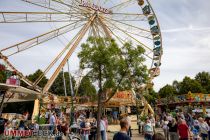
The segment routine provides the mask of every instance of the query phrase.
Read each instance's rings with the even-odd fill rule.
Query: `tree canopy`
[[[61,71],[56,79],[52,85],[50,89],[50,93],[51,92],[54,94],[61,96],[65,96],[65,91],[63,77],[63,71]],[[71,96],[71,92],[70,83],[69,73],[68,72],[64,72],[64,74],[66,85],[67,96]],[[75,87],[75,85],[76,81],[75,81],[74,77],[70,77],[72,78],[72,86]],[[73,89],[74,91],[75,93],[75,89]]]
[[[167,97],[169,95],[178,95],[187,94],[189,91],[193,93],[199,93],[210,94],[210,73],[208,72],[200,72],[193,78],[192,78],[185,76],[182,81],[178,82],[180,81],[174,80],[172,84],[173,85],[168,85],[168,84],[159,90],[159,96],[162,98]]]
[[[125,43],[122,47],[119,47],[115,40],[111,39],[112,40],[105,38],[97,38],[89,37],[86,43],[82,44],[82,50],[78,55],[80,59],[80,67],[83,69],[89,69],[90,71],[88,75],[88,77],[90,77],[93,82],[99,82],[99,73],[101,73],[101,87],[102,91],[106,90],[108,88],[117,88],[121,90],[127,90],[131,89],[133,81],[134,82],[140,84],[145,83],[148,77],[147,71],[147,67],[141,64],[145,61],[145,59],[142,54],[146,51],[140,46],[136,46],[134,47],[131,42],[129,42]]]
[[[166,85],[160,89],[158,93],[159,93],[159,97],[161,98],[170,97],[176,94],[177,93],[175,88],[173,86],[166,84],[168,85]]]
[[[195,76],[195,80],[199,82],[203,88],[204,92],[206,93],[210,93],[210,73],[206,72],[200,72]]]
[[[6,73],[4,71],[0,71],[0,83],[5,83],[6,81]]]
[[[123,90],[132,89],[132,83],[136,83],[141,84],[145,82],[147,78],[147,70],[146,66],[141,64],[145,61],[143,54],[146,51],[140,46],[133,46],[131,42],[126,42],[123,46],[119,47],[115,40],[107,38],[101,38],[89,37],[87,41],[81,45],[82,51],[77,55],[80,59],[80,68],[85,69],[90,71],[87,76],[94,82],[98,83],[98,107],[97,124],[100,124],[100,120],[102,104],[102,93],[106,93],[105,92],[107,88],[112,88],[111,98],[118,89]],[[100,132],[100,128],[98,125],[97,130],[97,137],[99,140]]]
[[[91,101],[95,101],[97,98],[96,99],[97,95],[96,92],[97,92],[95,88],[95,87],[90,80],[91,79],[87,76],[84,76],[86,77],[82,77],[84,78],[82,79],[78,89],[78,96],[86,96],[90,97]]]
[[[186,94],[190,91],[193,93],[204,93],[204,89],[203,88],[199,82],[195,80],[190,78],[191,77],[185,77],[181,83],[180,81],[180,89],[179,94]]]
[[[26,76],[30,81],[35,82],[38,77],[43,74],[43,71],[39,69],[34,72],[34,73],[27,76]],[[43,88],[47,82],[49,80],[44,76],[40,82],[39,81],[38,86],[42,87]]]

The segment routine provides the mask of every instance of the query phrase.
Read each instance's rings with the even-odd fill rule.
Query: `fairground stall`
[[[202,113],[208,115],[210,115],[210,94],[196,93],[187,92],[189,93],[187,94],[181,95],[165,98],[163,98],[158,100],[157,106],[159,109],[159,111],[163,112],[167,110],[165,109],[172,110],[189,111],[191,111],[197,113]]]

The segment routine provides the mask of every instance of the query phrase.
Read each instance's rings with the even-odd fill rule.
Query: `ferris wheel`
[[[89,36],[100,37],[107,37],[115,39],[118,44],[123,45],[126,41],[131,41],[133,46],[140,45],[145,49],[144,55],[146,59],[145,65],[149,68],[148,72],[150,77],[149,83],[152,83],[153,78],[160,74],[160,70],[162,51],[162,38],[159,23],[152,7],[148,0],[18,0],[23,5],[31,6],[34,11],[2,11],[0,8],[0,24],[8,24],[9,27],[18,24],[32,24],[31,28],[41,28],[40,23],[47,24],[45,23],[50,23],[52,29],[40,35],[34,35],[33,37],[10,46],[0,47],[0,59],[6,64],[5,67],[11,71],[10,75],[16,75],[21,80],[39,92],[43,93],[47,93],[49,89],[62,69],[75,51]],[[57,38],[61,40],[64,39],[68,41],[62,48],[60,52],[56,52],[54,57],[49,64],[41,68],[44,74],[37,78],[35,82],[32,82],[26,78],[25,74],[20,69],[24,66],[16,65],[21,63],[24,64],[26,60],[31,62],[33,66],[37,64],[33,61],[32,56],[38,56],[43,54],[46,58],[48,51],[41,51],[38,49],[34,49],[52,40]],[[38,85],[42,78],[48,74],[49,79],[44,88],[40,88]],[[28,52],[40,55],[24,55]],[[38,9],[40,11],[35,11],[34,9]]]

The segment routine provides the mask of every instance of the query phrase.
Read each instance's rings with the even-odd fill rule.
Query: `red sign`
[[[124,99],[128,99],[132,97],[131,93],[126,91],[119,91],[121,92],[117,92],[113,98],[119,98]]]

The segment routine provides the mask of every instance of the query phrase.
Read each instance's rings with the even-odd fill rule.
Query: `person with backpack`
[[[144,136],[145,140],[152,140],[153,134],[154,131],[149,118],[148,120],[147,118],[146,123],[144,127]]]

